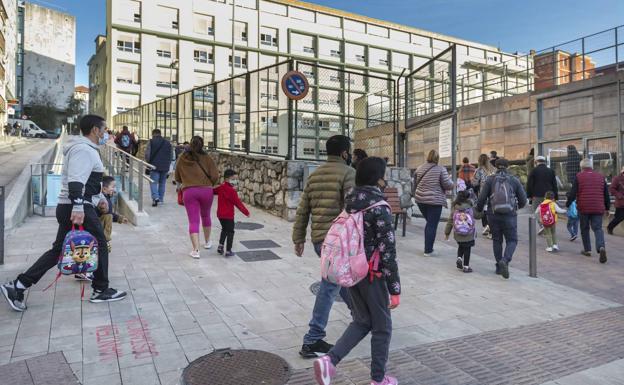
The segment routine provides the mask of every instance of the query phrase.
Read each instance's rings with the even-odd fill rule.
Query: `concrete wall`
[[[37,95],[47,95],[54,103],[57,109],[64,110],[67,105],[68,98],[73,94],[75,82],[75,63],[76,35],[75,20],[73,16],[34,4],[26,3],[24,22],[24,105],[30,104]]]

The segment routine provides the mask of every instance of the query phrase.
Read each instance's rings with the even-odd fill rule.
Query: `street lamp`
[[[170,98],[172,95],[172,74],[174,69],[177,70],[179,66],[179,61],[178,59],[174,59],[170,64],[169,66],[170,70]]]
[[[229,143],[230,147],[230,151],[234,149],[234,136],[235,132],[234,113],[234,104],[235,100],[234,95],[234,85],[235,63],[235,14],[236,0],[232,0],[232,38],[231,43],[232,43],[231,66],[230,93],[230,139]]]

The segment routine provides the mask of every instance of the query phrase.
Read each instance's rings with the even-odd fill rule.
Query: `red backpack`
[[[545,227],[549,227],[554,226],[556,222],[555,217],[551,209],[551,203],[553,202],[545,202],[540,204],[540,218],[543,226]]]

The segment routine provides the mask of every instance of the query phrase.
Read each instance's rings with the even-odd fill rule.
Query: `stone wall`
[[[221,173],[228,168],[235,170],[239,175],[238,193],[242,201],[290,221],[294,220],[303,188],[304,167],[312,162],[278,160],[265,157],[240,154],[233,154],[221,152],[211,152]]]

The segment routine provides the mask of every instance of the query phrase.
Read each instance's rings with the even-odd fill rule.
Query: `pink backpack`
[[[379,260],[379,250],[375,251],[369,263],[366,256],[364,246],[364,230],[363,217],[365,212],[375,207],[383,206],[390,207],[386,201],[380,201],[365,209],[351,214],[344,211],[335,219],[326,236],[321,249],[321,269],[322,277],[331,283],[344,287],[351,287],[355,285],[371,273],[371,279],[378,268]]]

